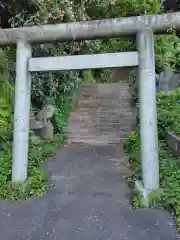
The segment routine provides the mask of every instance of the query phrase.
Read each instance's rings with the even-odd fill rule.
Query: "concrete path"
[[[55,184],[55,188],[52,188],[46,196],[34,200],[30,200],[19,204],[14,204],[3,201],[0,202],[0,239],[5,240],[87,240],[173,240],[178,239],[175,229],[173,218],[165,211],[145,210],[146,209],[136,210],[132,210],[130,200],[130,192],[124,181],[124,176],[127,170],[124,162],[127,160],[119,146],[106,146],[72,145],[59,151],[54,160],[50,161],[47,166],[49,173],[49,181]]]

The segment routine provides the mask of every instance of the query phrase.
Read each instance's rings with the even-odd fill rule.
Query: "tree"
[[[162,5],[165,11],[170,11],[175,12],[180,10],[180,1],[178,0],[164,0],[163,2],[162,0]]]
[[[33,25],[59,23],[70,22],[82,20],[100,19],[104,18],[121,17],[135,15],[151,14],[161,13],[160,4],[160,0],[149,1],[145,0],[94,0],[86,1],[76,0],[72,1],[68,0],[31,0],[27,2],[26,0],[21,0],[21,5],[16,7],[12,4],[10,8],[12,17],[8,20],[12,27],[17,27]],[[103,40],[70,42],[35,45],[33,50],[34,56],[47,56],[70,55],[85,53],[93,53],[119,51],[128,51],[134,48],[134,41],[125,42],[120,39],[110,39],[108,40]],[[55,101],[56,97],[65,92],[70,93],[76,84],[80,76],[78,72],[58,72],[55,74],[35,74],[33,84],[32,98],[35,105],[38,98],[38,107],[46,101]],[[163,44],[158,49],[157,64],[161,67],[157,67],[163,69],[163,64],[164,58],[159,56],[159,54],[163,56]],[[54,85],[58,78],[60,82],[60,88],[56,89]],[[166,45],[171,43],[167,37]],[[169,61],[167,57],[165,61]]]

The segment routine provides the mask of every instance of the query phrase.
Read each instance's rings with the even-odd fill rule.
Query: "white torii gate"
[[[180,13],[169,13],[160,15],[146,16],[88,21],[42,26],[35,26],[0,30],[0,45],[4,45],[17,44],[16,61],[16,75],[15,98],[14,129],[13,152],[12,177],[12,182],[16,183],[26,181],[27,176],[29,138],[29,125],[30,107],[31,85],[31,72],[43,71],[66,70],[74,70],[98,68],[133,66],[139,66],[139,74],[138,79],[139,83],[140,105],[140,124],[141,146],[141,157],[143,181],[140,185],[137,181],[137,186],[142,187],[144,196],[148,193],[159,188],[159,172],[157,127],[156,104],[155,71],[154,48],[154,39],[153,32],[158,33],[166,33],[167,29],[173,27],[176,29],[180,29]],[[133,36],[137,36],[137,52],[116,53],[57,57],[32,58],[31,43],[47,42],[71,40],[83,40],[103,38],[120,37]]]

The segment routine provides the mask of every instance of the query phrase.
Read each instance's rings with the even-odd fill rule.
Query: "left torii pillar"
[[[31,92],[31,75],[28,71],[28,63],[29,59],[32,55],[32,50],[30,45],[27,41],[21,40],[17,40],[16,61],[16,73],[15,92],[14,115],[14,121],[13,144],[12,167],[12,183],[21,183],[25,182],[27,178],[28,160],[29,138],[29,122],[30,114]]]

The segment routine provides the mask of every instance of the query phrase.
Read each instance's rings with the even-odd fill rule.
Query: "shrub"
[[[2,148],[4,147],[6,142],[12,137],[13,117],[12,105],[13,101],[13,88],[12,84],[9,83],[8,62],[7,57],[5,53],[6,52],[0,51],[0,82],[1,86],[0,91],[0,148]]]
[[[172,131],[180,131],[180,104],[178,101],[180,98],[180,89],[176,89],[170,96],[164,93],[157,93],[157,111],[158,123],[159,145],[159,153],[160,175],[160,186],[163,190],[163,193],[158,201],[153,203],[156,206],[162,206],[169,209],[175,213],[177,217],[177,225],[179,231],[180,229],[180,172],[179,168],[180,164],[180,158],[173,156],[171,152],[169,151],[165,141],[165,137],[164,133],[169,130]],[[133,188],[134,180],[139,177],[138,175],[141,171],[140,158],[140,132],[138,126],[137,129],[129,135],[124,145],[125,150],[130,156],[130,161],[132,169],[132,173],[128,178],[128,182]],[[137,200],[133,202],[134,205],[138,205]]]
[[[25,184],[13,186],[11,182],[12,155],[12,145],[13,144],[9,143],[6,151],[0,151],[0,199],[20,200],[24,200],[26,199],[44,195],[47,191],[49,187],[46,180],[47,178],[47,173],[39,169],[40,165],[49,157],[53,155],[58,147],[65,141],[64,136],[56,135],[52,141],[42,141],[41,144],[37,145],[30,144],[29,153],[28,177],[28,179]]]
[[[11,182],[12,156],[12,144],[13,122],[13,103],[14,91],[13,83],[10,83],[9,70],[9,63],[8,54],[3,51],[0,51],[0,82],[1,86],[0,91],[0,198],[13,200],[30,198],[43,195],[47,191],[48,187],[46,180],[46,173],[40,170],[39,169],[40,164],[44,162],[46,158],[51,156],[59,146],[65,142],[66,136],[56,134],[55,138],[51,141],[43,141],[38,145],[33,145],[30,141],[29,156],[28,175],[28,179],[25,184],[14,187]],[[59,95],[56,95],[55,102],[57,99]],[[67,113],[67,108],[65,108],[65,109]]]

